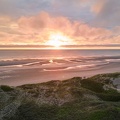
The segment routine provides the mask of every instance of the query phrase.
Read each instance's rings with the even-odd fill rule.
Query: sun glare
[[[50,45],[56,47],[54,48],[58,48],[63,45],[67,45],[68,41],[69,43],[69,38],[68,37],[63,35],[64,34],[58,33],[54,33],[52,34],[51,34],[47,43],[47,45]]]

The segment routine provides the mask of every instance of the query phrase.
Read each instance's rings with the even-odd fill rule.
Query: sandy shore
[[[62,80],[67,79],[73,77],[88,77],[98,74],[107,73],[120,72],[120,63],[118,62],[119,63],[115,62],[117,63],[112,62],[114,63],[103,65],[105,66],[99,66],[92,68],[91,67],[83,69],[73,69],[63,70],[59,68],[59,70],[53,69],[52,70],[54,71],[44,71],[40,68],[21,69],[13,69],[12,71],[12,69],[5,71],[7,70],[0,70],[0,85],[5,85],[16,86],[24,84],[39,83],[48,81],[53,80]]]

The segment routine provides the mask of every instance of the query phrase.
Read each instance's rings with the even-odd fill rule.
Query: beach
[[[47,54],[42,55],[43,51],[32,51],[36,53],[35,54],[27,53],[30,51],[25,52],[21,51],[11,51],[11,55],[9,50],[9,55],[5,58],[5,54],[7,54],[7,50],[6,53],[4,52],[4,58],[2,58],[3,56],[0,56],[1,57],[0,64],[0,85],[5,85],[16,86],[26,84],[40,83],[52,80],[61,80],[68,79],[74,77],[90,77],[97,74],[108,73],[120,72],[120,62],[119,49],[116,53],[116,51],[112,51],[112,52],[108,54],[103,51],[98,51],[101,52],[101,55],[95,55],[96,51],[91,51],[87,56],[88,51],[79,51],[81,50],[73,51],[69,51],[65,52],[61,51],[51,51],[52,52],[48,54],[47,55],[48,51],[43,52]],[[43,57],[38,58],[38,52],[43,56]],[[26,54],[28,54],[29,55],[25,58]],[[36,54],[36,57],[33,56]],[[14,55],[19,55],[17,56]]]

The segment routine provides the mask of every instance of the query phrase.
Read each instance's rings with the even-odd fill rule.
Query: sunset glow
[[[59,0],[39,0],[41,1],[35,0],[36,1],[30,0],[29,2],[26,0],[20,1],[22,0],[9,0],[0,0],[0,45],[1,45],[0,49],[6,45],[10,46],[11,45],[18,47],[23,45],[27,45],[26,47],[37,45],[43,46],[46,50],[46,45],[53,49],[62,49],[64,45],[66,49],[72,44],[74,48],[78,48],[75,46],[84,45],[88,46],[91,45],[110,45],[116,49],[120,48],[120,18],[119,14],[120,10],[120,0],[116,0],[113,3],[112,0],[91,0],[93,1],[87,0],[63,0],[62,2]],[[70,7],[66,7],[69,2]],[[99,49],[105,49],[102,47]],[[29,4],[30,7],[28,7],[28,2]],[[109,5],[112,6],[114,7],[109,7]],[[110,9],[115,8],[117,9]]]
[[[76,120],[120,120],[120,0],[0,0],[0,120]]]
[[[65,36],[61,33],[52,33],[49,38],[48,42],[45,43],[48,45],[53,46],[57,48],[58,48],[62,45],[66,45],[69,44],[70,40],[70,38],[66,36]]]

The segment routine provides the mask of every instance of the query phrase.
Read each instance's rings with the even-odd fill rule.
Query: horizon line
[[[42,50],[51,49],[49,50],[53,49],[51,50],[67,49],[69,50],[70,49],[120,49],[120,44],[103,44],[105,45],[101,44],[103,45],[97,44],[98,45],[92,44],[94,45],[90,44],[92,45],[88,44],[90,45],[61,45],[60,47],[56,47],[49,45],[0,45],[0,50],[13,50],[11,49],[16,50],[14,49],[20,50],[18,49],[23,50],[21,49],[25,50],[23,49],[28,50],[26,49],[30,50],[29,49],[35,50],[33,49],[37,50],[41,50],[44,49]]]

